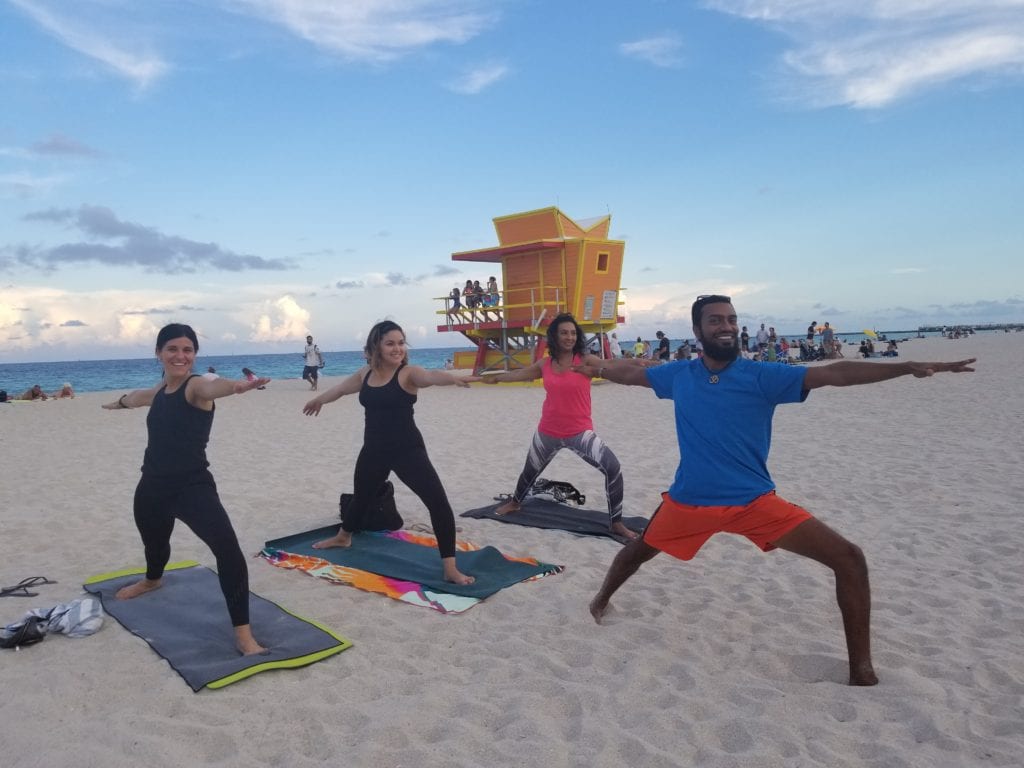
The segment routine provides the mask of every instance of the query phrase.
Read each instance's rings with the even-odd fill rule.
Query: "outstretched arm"
[[[592,378],[597,377],[620,384],[650,387],[651,386],[646,374],[646,368],[651,367],[653,361],[649,361],[635,358],[624,358],[609,360],[604,360],[588,354],[583,360],[581,365],[572,367],[574,371],[581,373]]]
[[[121,396],[117,400],[100,406],[104,409],[111,410],[125,409],[149,406],[152,402],[155,395],[162,385],[162,383],[149,389],[132,391]]]
[[[208,379],[201,377],[193,377],[189,382],[186,394],[188,401],[194,405],[201,401],[210,401],[236,394],[242,394],[260,386],[264,386],[272,380],[263,376],[252,380],[233,380],[225,378]]]
[[[519,382],[532,381],[541,377],[542,373],[541,368],[543,364],[543,359],[525,367],[497,373],[490,373],[480,378],[484,383],[491,384],[505,382]]]
[[[807,369],[804,381],[804,389],[810,390],[826,386],[849,386],[874,383],[908,375],[912,375],[919,378],[928,377],[939,372],[974,372],[972,365],[977,358],[971,358],[954,362],[923,362],[875,363],[852,361],[843,361]]]
[[[408,371],[405,382],[418,389],[433,386],[444,386],[453,385],[467,388],[471,382],[481,381],[479,376],[458,376],[442,370],[428,370],[418,366],[407,366],[404,370]]]
[[[358,371],[350,375],[337,384],[307,402],[303,408],[304,415],[318,416],[323,405],[333,402],[344,396],[357,393],[361,388],[363,379],[368,371],[370,366],[365,366]]]

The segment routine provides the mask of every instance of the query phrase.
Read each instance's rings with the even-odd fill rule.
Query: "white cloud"
[[[138,40],[138,29],[131,35],[126,35],[120,24],[110,25],[103,23],[95,16],[84,12],[86,3],[76,2],[73,8],[44,0],[10,0],[14,5],[22,10],[40,26],[70,48],[109,67],[141,88],[145,88],[168,71],[169,67],[157,54],[140,50],[143,46],[136,41],[133,50],[123,44],[124,39]]]
[[[225,0],[225,7],[252,15],[282,26],[294,34],[346,59],[374,62],[387,62],[414,50],[438,43],[463,43],[477,35],[497,18],[482,0]]]
[[[619,50],[623,55],[644,61],[658,67],[669,68],[674,68],[682,65],[682,59],[680,55],[682,44],[675,36],[667,35],[619,44]]]
[[[479,93],[505,77],[510,71],[506,65],[494,63],[481,66],[470,71],[448,85],[449,89],[457,93],[472,95]]]
[[[1021,77],[1024,70],[1024,0],[830,0],[708,0],[707,6],[725,13],[765,23],[786,33],[795,43],[783,56],[782,63],[798,79],[791,84],[799,98],[817,106],[848,105],[857,108],[879,108],[955,80],[982,77]]]
[[[249,340],[257,342],[284,341],[302,339],[310,332],[310,321],[311,313],[300,305],[292,295],[286,295],[274,300],[266,302],[252,327]]]

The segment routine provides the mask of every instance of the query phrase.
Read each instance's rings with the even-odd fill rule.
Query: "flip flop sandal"
[[[0,588],[0,597],[7,597],[11,596],[18,597],[33,597],[38,595],[38,592],[30,592],[29,588],[41,585],[57,584],[57,582],[42,576],[36,576],[24,579],[16,585],[7,587]]]

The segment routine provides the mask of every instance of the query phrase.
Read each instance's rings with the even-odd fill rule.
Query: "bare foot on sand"
[[[255,639],[251,630],[251,625],[248,624],[235,627],[236,648],[244,655],[255,655],[263,653],[268,649],[261,646]]]
[[[346,548],[351,546],[352,540],[352,534],[341,529],[339,529],[338,533],[334,536],[330,538],[316,542],[312,545],[314,549],[325,549],[335,547],[342,547]]]
[[[456,568],[455,557],[449,558],[442,558],[444,578],[446,581],[461,585],[468,585],[475,582],[475,577],[462,573]]]
[[[608,602],[599,600],[599,597],[595,597],[589,604],[589,610],[594,619],[597,624],[601,624],[604,614],[608,607]]]
[[[616,521],[611,527],[611,531],[615,534],[628,539],[633,540],[639,538],[639,534],[636,532],[628,528],[620,521]]]
[[[500,515],[504,515],[517,512],[521,508],[521,504],[512,499],[508,500],[496,508],[495,514]]]
[[[850,677],[849,684],[852,686],[870,686],[877,685],[879,681],[873,669],[872,662],[870,660],[857,664],[850,663]]]
[[[145,578],[126,586],[117,591],[116,596],[117,599],[125,600],[134,598],[157,589],[161,586],[161,579],[151,580]]]

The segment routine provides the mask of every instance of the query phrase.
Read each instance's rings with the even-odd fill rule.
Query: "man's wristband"
[[[121,409],[128,409],[131,407],[124,403],[125,398],[127,397],[127,393],[121,396],[118,400],[118,404]]]

